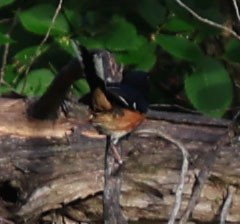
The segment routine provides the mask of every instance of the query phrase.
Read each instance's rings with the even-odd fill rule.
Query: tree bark
[[[121,189],[122,175],[121,163],[120,165],[119,162],[115,157],[113,151],[111,147],[113,147],[109,136],[108,136],[106,140],[106,148],[104,162],[104,179],[103,200],[103,210],[104,224],[127,224],[127,221],[124,216],[121,209],[120,204]],[[120,147],[119,147],[118,151],[121,151]]]
[[[82,107],[77,108],[77,113],[73,113],[67,118],[62,115],[55,121],[41,121],[28,118],[27,113],[28,101],[21,99],[8,99],[0,98],[0,218],[2,223],[47,223],[51,222],[62,223],[77,223],[81,222],[102,223],[102,204],[105,137],[97,134],[88,121],[86,108]],[[121,200],[121,206],[130,223],[166,223],[170,216],[174,202],[176,188],[179,180],[182,161],[182,156],[180,150],[164,139],[154,136],[134,134],[122,142],[123,155]],[[183,143],[190,155],[190,167],[187,173],[179,217],[182,216],[192,195],[193,189],[202,180],[196,177],[205,168],[207,159],[212,156],[212,150],[220,138],[228,134],[229,121],[212,119],[196,115],[150,111],[149,116],[139,129],[160,129],[170,136]],[[221,217],[221,211],[228,195],[232,193],[232,202],[225,220],[229,223],[240,223],[240,195],[239,186],[240,182],[239,173],[240,165],[239,161],[240,155],[237,136],[231,136],[231,144],[217,147],[217,155],[210,169],[196,205],[189,220],[193,223],[217,223]]]

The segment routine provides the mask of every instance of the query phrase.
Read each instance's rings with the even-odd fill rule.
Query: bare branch
[[[240,36],[234,31],[226,26],[220,24],[203,17],[198,14],[193,10],[185,4],[180,0],[176,0],[177,3],[186,10],[193,16],[200,21],[213,27],[220,29],[229,33],[237,39],[240,40]]]
[[[29,65],[25,72],[25,76],[28,73],[31,67],[41,52],[41,49],[44,44],[45,44],[49,37],[51,31],[56,20],[58,15],[59,15],[61,8],[62,8],[63,0],[59,0],[59,1],[58,5],[56,9],[50,25],[45,36],[41,42],[36,50],[35,54],[34,55],[31,60]]]
[[[225,224],[226,219],[229,212],[230,206],[231,205],[233,196],[236,189],[232,186],[229,186],[228,188],[228,192],[227,197],[224,203],[221,213],[220,220],[220,224]]]
[[[63,0],[59,0],[59,2],[53,17],[50,25],[46,34],[44,38],[40,44],[38,48],[40,51],[40,49],[47,40],[49,37],[50,33],[57,18],[57,17],[59,14],[62,7]]]
[[[232,123],[230,126],[229,124],[229,129],[225,135],[219,139],[215,145],[209,153],[208,152],[207,158],[205,158],[204,166],[196,178],[196,181],[193,187],[192,195],[185,212],[180,220],[179,224],[183,224],[187,222],[188,219],[192,213],[199,198],[205,183],[206,183],[208,177],[211,170],[220,151],[219,148],[226,145],[230,143],[230,137],[229,139],[230,134],[229,130],[233,129],[232,128]]]
[[[237,4],[237,0],[231,0],[233,1],[233,5],[235,10],[238,21],[240,22],[240,16],[239,9]]]
[[[4,76],[5,71],[7,63],[7,61],[9,50],[10,44],[8,43],[6,44],[5,44],[2,56],[2,61],[0,71],[0,85],[4,83],[5,83],[4,80],[3,76]],[[6,33],[6,37],[10,37],[10,35],[17,22],[17,14],[18,14],[16,11],[14,18],[13,18],[11,26],[7,34]]]
[[[138,131],[135,133],[142,134],[150,134],[157,135],[157,137],[161,137],[175,145],[180,149],[183,157],[183,160],[181,169],[181,173],[179,183],[177,187],[174,207],[172,211],[171,216],[168,222],[168,224],[174,224],[178,214],[181,204],[182,200],[182,196],[185,182],[185,178],[188,170],[189,161],[188,163],[188,152],[182,143],[173,138],[165,133],[161,130],[144,129],[139,131]]]
[[[0,20],[0,24],[5,23],[11,21],[11,18],[4,18]]]
[[[0,224],[13,224],[15,223],[2,217],[0,217]]]
[[[202,169],[196,178],[196,180],[193,189],[190,201],[189,202],[186,210],[181,218],[179,222],[179,224],[183,224],[187,222],[194,209],[197,202],[199,198],[205,183],[206,183],[208,176],[209,178],[210,166],[209,168],[205,167],[206,168]],[[214,165],[214,161],[216,157],[217,156],[212,157],[211,155],[211,161],[213,161],[212,165],[213,163]]]
[[[9,46],[10,46],[8,42],[7,44],[5,44],[2,57],[2,62],[0,72],[0,85],[4,82],[3,79],[3,78],[5,71],[7,63],[7,59],[9,50]],[[6,37],[9,37],[9,34],[6,34]]]

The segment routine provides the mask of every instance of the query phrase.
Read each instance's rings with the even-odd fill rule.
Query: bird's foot
[[[119,155],[118,149],[116,145],[112,144],[111,147],[111,149],[113,153],[113,155],[115,159],[118,163],[120,165],[124,164],[123,163],[123,161],[120,154]]]

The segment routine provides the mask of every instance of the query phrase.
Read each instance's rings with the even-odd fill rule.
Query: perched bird
[[[122,71],[122,68],[116,62],[112,54],[106,51],[93,51],[91,52],[84,47],[80,47],[82,64],[86,79],[90,87],[90,93],[81,101],[88,104],[91,110],[92,117],[91,121],[94,127],[102,134],[107,135],[107,141],[110,141],[110,147],[113,151],[115,159],[121,164],[122,160],[117,148],[119,140],[130,133],[143,122],[148,106],[146,95],[148,91],[148,73],[139,71]]]

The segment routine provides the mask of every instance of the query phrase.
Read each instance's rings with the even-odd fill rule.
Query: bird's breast
[[[95,113],[92,118],[92,123],[95,128],[101,133],[107,135],[118,135],[122,137],[127,134],[133,130],[142,123],[145,118],[145,116],[139,112],[126,109],[122,109],[120,114],[120,112],[115,113],[114,111],[104,112]]]

